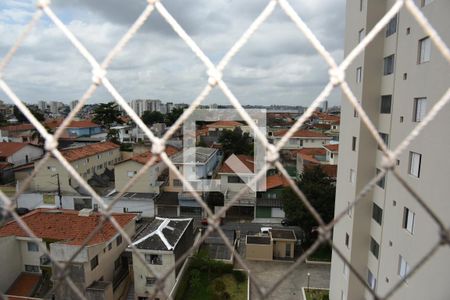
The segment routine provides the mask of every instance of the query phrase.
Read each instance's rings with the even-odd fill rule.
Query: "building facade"
[[[383,296],[401,280],[401,288],[389,299],[448,299],[450,292],[448,281],[450,274],[450,251],[445,245],[410,278],[404,278],[439,240],[440,232],[435,222],[390,172],[335,226],[333,237],[335,243],[352,265],[376,293]],[[357,57],[347,70],[346,79],[367,114],[390,149],[395,149],[419,123],[449,88],[449,65],[411,14],[404,7],[375,38],[362,54]],[[450,111],[445,107],[424,130],[408,146],[399,156],[396,162],[396,169],[401,177],[421,196],[446,226],[450,225],[450,202],[446,199],[449,192],[450,162],[447,158],[450,141],[442,137],[449,126]],[[336,215],[345,210],[363,188],[382,168],[383,155],[370,133],[350,104],[344,99],[342,103],[340,149],[336,197]],[[394,0],[347,0],[346,12],[345,55],[347,55],[373,27],[395,2]],[[333,253],[331,270],[330,299],[372,299],[368,291],[337,255]],[[450,43],[449,18],[450,0],[417,0],[416,3],[446,44]]]

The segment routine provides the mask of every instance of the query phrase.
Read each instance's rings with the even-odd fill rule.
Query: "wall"
[[[266,245],[256,244],[247,244],[246,242],[246,257],[244,257],[248,260],[253,260],[272,261],[273,259],[273,245],[271,244]]]
[[[294,256],[294,251],[295,241],[287,241],[274,239],[273,244],[273,254],[275,258],[286,258],[286,248],[289,247],[290,247],[290,256],[288,257],[293,258]]]
[[[297,138],[293,137],[295,138],[290,138],[286,144],[287,145],[284,145],[282,149],[291,149],[310,148],[320,148],[325,144],[329,142],[332,138],[331,137],[315,138]],[[274,137],[274,143],[278,143],[281,139],[280,137]],[[300,140],[303,140],[303,145],[301,146]]]
[[[38,243],[39,249],[39,250],[35,252],[31,251],[28,251],[28,241],[33,241],[29,238],[21,237],[19,241],[20,246],[20,250],[22,258],[22,271],[25,272],[25,265],[30,265],[39,266],[40,264],[40,257],[44,254],[41,250],[41,247],[46,247],[46,245],[44,242]]]
[[[15,165],[20,165],[28,163],[38,159],[43,156],[44,151],[42,150],[44,149],[35,146],[27,145],[9,157],[8,157],[7,161]],[[28,157],[28,162],[27,159],[27,155]]]
[[[20,253],[20,247],[19,243],[14,236],[10,236],[6,237],[0,237],[0,264],[1,268],[0,277],[0,291],[4,293],[10,286],[21,272],[23,267],[21,256],[16,254]]]
[[[149,168],[147,172],[136,180],[134,184],[127,192],[142,193],[159,193],[160,189],[156,182],[160,174],[168,167],[162,161]],[[129,160],[115,165],[114,171],[115,181],[115,187],[116,191],[120,191],[131,179],[128,175],[128,171],[137,172],[145,165],[136,162],[132,160]]]

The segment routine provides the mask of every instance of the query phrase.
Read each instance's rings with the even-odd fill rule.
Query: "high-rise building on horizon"
[[[401,281],[401,287],[388,299],[450,299],[450,246],[443,244],[437,252],[410,277],[405,277],[441,239],[441,229],[414,197],[409,193],[391,171],[334,226],[333,241],[340,251],[373,290],[382,297]],[[407,9],[403,8],[353,62],[346,71],[346,80],[389,149],[395,149],[422,120],[449,88],[449,76],[450,66],[426,33]],[[450,161],[448,157],[450,142],[446,135],[450,125],[450,111],[446,105],[397,158],[395,166],[397,172],[443,222],[446,227],[450,226],[450,183]],[[383,169],[383,154],[366,126],[348,101],[343,98],[341,110],[340,148],[336,195],[335,215],[345,210],[371,179]],[[396,0],[347,0],[346,9],[345,54],[349,54],[393,5]],[[339,256],[333,251],[331,271],[330,290],[330,300],[357,299],[372,299],[370,292],[359,280]],[[446,44],[450,46],[450,0],[416,0],[415,2]]]

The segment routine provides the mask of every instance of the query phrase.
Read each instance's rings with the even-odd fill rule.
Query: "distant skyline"
[[[243,105],[277,105],[308,106],[328,82],[328,70],[326,64],[282,10],[278,6],[274,12],[224,70],[224,80]],[[206,68],[155,10],[139,32],[115,59],[106,73],[112,83],[127,101],[140,98],[159,99],[164,102],[185,103],[190,104],[207,82]],[[90,66],[78,52],[45,15],[5,69],[3,77],[23,101],[36,104],[39,100],[69,102],[80,98],[90,84],[91,76]],[[228,0],[208,1],[202,0],[190,2],[174,0],[163,2],[167,9],[213,62],[217,63],[259,14],[268,2],[259,0],[238,1]],[[104,58],[144,9],[146,1],[123,2],[119,0],[101,1],[78,0],[74,1],[53,0],[51,7],[99,62]],[[343,59],[345,0],[290,1],[292,5],[338,62]],[[35,11],[35,4],[28,1],[5,0],[0,3],[0,59],[4,56]],[[225,105],[230,104],[217,87],[203,103]],[[87,104],[114,100],[103,87],[99,87]],[[340,92],[336,89],[328,100],[330,106],[340,105]],[[0,90],[0,99],[10,103],[9,98]]]

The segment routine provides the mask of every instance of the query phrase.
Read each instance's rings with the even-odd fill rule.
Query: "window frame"
[[[422,154],[416,152],[410,151],[409,156],[409,163],[408,174],[417,178],[420,178],[421,166],[422,158]],[[417,169],[414,165],[418,158]],[[414,157],[417,157],[415,160]]]
[[[418,123],[422,121],[425,117],[427,113],[427,97],[416,97],[415,99],[414,97],[413,110],[413,120],[411,121]]]
[[[352,151],[356,151],[357,137],[353,136],[352,139]]]
[[[90,265],[91,271],[95,269],[97,267],[99,263],[98,259],[98,255],[97,255],[90,260]]]
[[[393,74],[395,70],[395,54],[391,54],[391,55],[384,57],[383,62],[383,75],[386,76]],[[389,63],[390,61],[390,65]]]
[[[369,249],[373,256],[378,260],[379,257],[380,247],[379,243],[372,237],[371,236],[370,245]]]
[[[418,43],[417,64],[422,64],[431,61],[431,49],[432,45],[431,40],[429,36],[423,38],[418,41]]]
[[[396,33],[397,31],[398,18],[398,14],[396,14],[393,18],[389,20],[388,24],[386,26],[386,31],[385,36],[386,38]]]
[[[392,95],[382,95],[380,99],[380,114],[391,114],[392,106]]]
[[[377,223],[380,225],[382,225],[383,215],[383,209],[375,203],[373,203],[372,210],[372,219]]]
[[[162,255],[156,254],[146,253],[144,257],[147,264],[156,265],[163,265],[163,262]]]
[[[356,83],[361,83],[362,81],[362,67],[360,66],[361,67],[357,67],[356,70]]]
[[[385,180],[386,174],[378,181],[377,182],[376,184],[378,184],[376,185],[383,189],[385,189]],[[376,168],[376,175],[377,175],[382,172],[380,169]]]
[[[39,245],[35,242],[31,241],[27,241],[27,251],[30,252],[39,252]]]
[[[398,274],[404,281],[409,271],[409,265],[405,258],[401,255],[399,255],[398,270]]]
[[[415,227],[415,212],[414,212],[407,207],[406,206],[404,207],[403,216],[402,227],[408,232],[412,235],[414,235]]]

